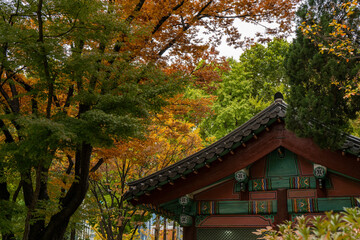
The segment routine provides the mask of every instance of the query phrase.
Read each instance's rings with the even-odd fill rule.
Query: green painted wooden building
[[[142,179],[129,183],[130,189],[126,194],[126,198],[134,205],[138,205],[178,221],[184,228],[184,240],[223,240],[256,239],[257,235],[251,234],[255,229],[273,226],[286,220],[291,220],[300,215],[311,216],[322,215],[325,210],[341,211],[345,207],[352,207],[358,205],[356,198],[360,196],[360,139],[353,136],[347,136],[343,148],[337,151],[332,151],[318,147],[311,139],[299,138],[292,132],[286,129],[284,120],[287,106],[279,94],[274,103],[241,126],[215,143],[200,151],[164,169]]]

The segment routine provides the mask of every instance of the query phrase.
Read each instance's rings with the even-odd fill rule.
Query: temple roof
[[[252,138],[269,127],[272,124],[278,121],[283,121],[286,114],[287,104],[280,98],[276,98],[274,102],[269,106],[242,125],[224,137],[205,148],[189,156],[178,162],[152,174],[138,180],[128,183],[130,190],[125,195],[125,199],[131,199],[142,195],[158,187],[168,184],[172,184],[173,181],[204,167],[214,161],[222,157],[241,145],[243,145]],[[341,150],[357,156],[360,154],[360,138],[350,135],[346,135],[345,141]]]

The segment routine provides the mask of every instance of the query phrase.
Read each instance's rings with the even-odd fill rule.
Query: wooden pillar
[[[249,200],[249,191],[247,190],[245,191],[241,191],[239,195],[239,200]]]
[[[277,192],[277,213],[274,220],[274,224],[278,225],[279,224],[283,223],[285,220],[289,220],[288,208],[287,199],[287,189],[278,189]]]
[[[321,180],[323,181],[322,186],[322,188],[320,188],[319,184],[319,180],[316,180],[316,185],[317,197],[320,198],[326,198],[327,196],[327,192],[325,184],[325,180]]]
[[[196,230],[194,218],[193,217],[193,222],[192,226],[187,227],[183,227],[183,240],[196,240]]]

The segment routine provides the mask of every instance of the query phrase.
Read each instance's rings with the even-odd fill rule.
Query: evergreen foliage
[[[311,137],[319,146],[324,147],[337,148],[341,147],[343,137],[340,132],[349,132],[349,119],[356,118],[356,113],[359,109],[359,97],[353,97],[350,101],[345,98],[345,89],[338,87],[336,83],[343,82],[353,78],[359,72],[360,66],[358,62],[354,60],[346,60],[331,54],[320,52],[313,42],[304,36],[302,32],[298,29],[296,37],[290,48],[289,53],[286,59],[286,69],[290,79],[289,83],[291,91],[290,98],[286,101],[290,104],[287,114],[287,127],[301,137]],[[328,24],[331,20],[331,11],[334,1],[311,0],[302,6],[298,12],[299,23],[303,22],[309,16],[308,12],[311,8],[314,17],[322,27],[323,31],[332,31]]]

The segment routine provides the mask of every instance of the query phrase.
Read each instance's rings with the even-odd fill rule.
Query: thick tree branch
[[[19,112],[19,108],[17,104],[14,102],[3,88],[4,87],[0,86],[0,92],[1,94],[4,98],[10,108],[12,113],[17,113]]]
[[[5,136],[5,143],[10,143],[14,142],[14,139],[12,135],[8,129],[3,121],[3,120],[0,119],[0,127]]]
[[[70,106],[70,101],[73,95],[74,91],[74,85],[71,85],[69,88],[67,95],[67,97],[65,101],[65,103],[63,107],[63,110],[61,111],[65,112],[66,111],[64,110]]]
[[[38,41],[40,44],[40,51],[42,59],[43,65],[44,76],[46,81],[48,85],[48,93],[46,111],[46,117],[50,119],[51,113],[51,109],[52,101],[54,93],[54,82],[50,75],[50,73],[48,61],[46,51],[44,45],[44,31],[42,15],[43,0],[39,0],[37,7],[37,11],[36,11],[38,23],[38,32],[39,38],[38,36]]]
[[[68,174],[70,174],[73,167],[74,163],[70,155],[67,155],[67,158],[69,163],[68,167],[66,171],[66,174],[70,175]]]
[[[140,11],[146,0],[140,0],[136,6],[135,7],[132,13],[127,17],[125,21],[129,24],[133,21],[137,13],[140,12]]]
[[[167,15],[162,17],[158,22],[154,28],[152,32],[152,35],[154,35],[166,21],[168,19],[171,17],[173,11],[176,11],[178,9],[184,4],[185,0],[183,0],[173,8],[172,7],[172,11],[167,14]]]
[[[25,82],[21,77],[19,77],[17,73],[15,73],[11,70],[7,69],[7,73],[8,72],[12,73],[12,79],[18,83],[29,93],[33,90],[33,87]],[[35,100],[35,96],[32,95],[31,97],[32,113],[36,114],[38,109],[38,104],[36,98]]]
[[[100,158],[96,164],[96,165],[91,168],[90,172],[94,172],[104,163],[104,159],[102,158]]]

